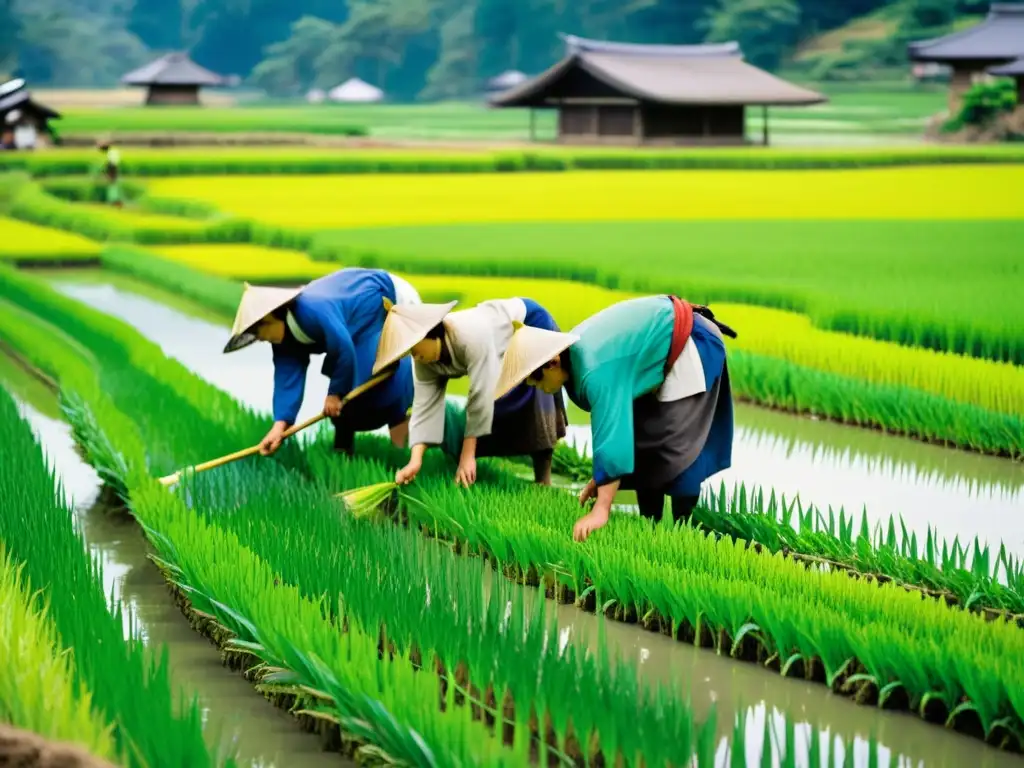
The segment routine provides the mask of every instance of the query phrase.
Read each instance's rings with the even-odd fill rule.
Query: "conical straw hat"
[[[524,325],[515,331],[504,355],[501,372],[495,392],[495,400],[499,399],[525,380],[530,374],[552,360],[578,340],[579,337],[570,333],[556,332]]]
[[[250,330],[264,317],[293,300],[300,294],[304,287],[286,288],[267,286],[255,286],[245,283],[245,289],[238,308],[229,340],[224,349],[224,353],[232,352],[250,345],[258,339]]]
[[[429,331],[443,321],[458,302],[454,301],[443,304],[393,304],[385,299],[387,314],[379,341],[376,359],[372,374],[375,375],[406,355],[416,344],[424,339]]]

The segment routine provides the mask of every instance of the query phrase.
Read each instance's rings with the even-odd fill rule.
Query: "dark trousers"
[[[343,453],[350,456],[354,455],[355,430],[353,429],[340,418],[332,418],[332,422],[335,428],[334,441],[333,447],[335,451]]]
[[[641,516],[656,521],[661,519],[663,512],[665,494],[661,491],[637,490],[637,497]],[[689,521],[693,511],[699,500],[699,496],[671,496],[671,509],[674,521]]]

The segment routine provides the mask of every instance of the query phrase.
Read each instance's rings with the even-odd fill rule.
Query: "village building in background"
[[[489,95],[495,94],[506,91],[521,84],[529,79],[528,75],[518,70],[508,70],[488,80],[486,84],[486,90]]]
[[[331,101],[343,103],[373,103],[383,101],[384,93],[381,89],[358,78],[354,77],[328,91],[327,96]]]
[[[558,141],[568,143],[679,145],[683,144],[734,145],[748,144],[746,120],[748,106],[760,106],[765,118],[760,143],[769,144],[768,107],[813,105],[828,101],[822,94],[791,84],[744,61],[738,43],[691,45],[647,45],[589,40],[565,34],[566,57],[541,74],[490,98],[490,104],[500,108],[523,107],[531,109],[531,138],[535,137],[533,109],[554,107],[558,112]]]
[[[0,144],[3,149],[33,149],[54,143],[55,135],[49,121],[61,117],[57,111],[35,100],[26,87],[25,80],[19,78],[0,85]]]
[[[999,71],[1004,66],[1024,57],[1024,3],[993,3],[986,18],[975,26],[942,37],[910,43],[908,50],[909,58],[914,62],[947,65],[951,70],[948,106],[951,116],[959,111],[965,93],[980,79],[994,75],[1010,75],[1021,67]],[[1021,81],[1018,77],[1018,90]]]
[[[199,91],[203,87],[221,87],[231,85],[232,80],[207,70],[194,62],[183,52],[173,52],[165,55],[144,66],[126,74],[121,79],[122,85],[147,87],[146,105],[200,105]]]

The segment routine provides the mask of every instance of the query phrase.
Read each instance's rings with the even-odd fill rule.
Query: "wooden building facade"
[[[558,141],[565,144],[678,145],[740,145],[753,143],[746,135],[747,108],[755,105],[765,110],[765,128],[758,143],[768,144],[767,107],[774,105],[807,105],[825,102],[825,96],[782,80],[743,61],[739,46],[734,43],[692,46],[639,45],[586,40],[566,35],[567,51],[564,59],[543,73],[490,99],[491,106],[558,110]]]
[[[200,88],[205,87],[215,87],[227,85],[226,79],[196,64],[185,53],[177,52],[165,55],[146,65],[123,76],[120,81],[127,86],[147,87],[146,105],[161,105],[176,106],[200,104]]]

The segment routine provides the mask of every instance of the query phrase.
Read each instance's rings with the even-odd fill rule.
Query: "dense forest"
[[[949,31],[959,16],[986,13],[988,3],[975,0],[581,0],[0,0],[0,72],[27,77],[34,85],[113,86],[120,75],[158,53],[174,49],[187,49],[197,62],[224,75],[238,75],[249,84],[280,96],[297,95],[314,86],[330,87],[353,75],[380,86],[395,100],[452,98],[478,91],[487,78],[511,68],[533,74],[556,62],[563,49],[558,33],[637,42],[683,43],[738,40],[748,61],[770,69],[802,67],[810,79],[870,77],[872,70],[905,65],[905,41]],[[793,58],[801,43],[815,35],[865,17],[882,31],[874,36],[862,36],[824,55]]]

